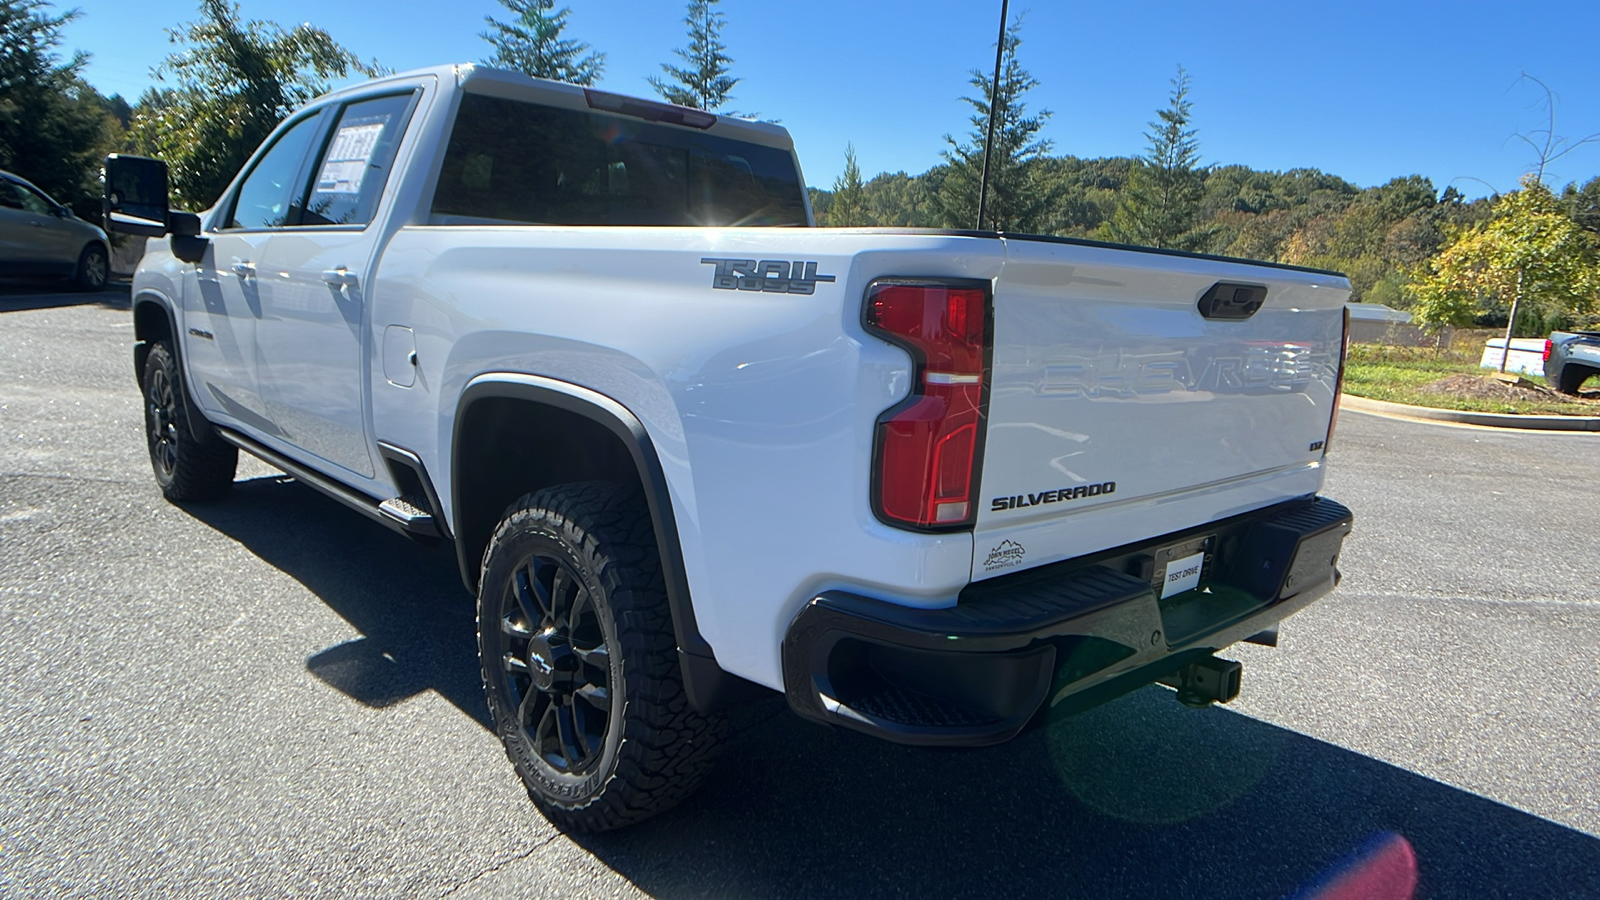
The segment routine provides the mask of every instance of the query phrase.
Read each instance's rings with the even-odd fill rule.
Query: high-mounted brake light
[[[990,310],[988,285],[981,282],[887,282],[877,282],[868,290],[863,322],[869,330],[912,353],[915,377],[909,397],[879,417],[876,436],[873,497],[876,512],[887,522],[921,528],[944,528],[971,525],[976,513],[975,490],[981,451],[985,366],[989,348]]]
[[[586,100],[590,108],[636,117],[653,122],[665,122],[707,130],[717,122],[717,115],[685,107],[634,98],[585,87]]]
[[[1328,430],[1322,448],[1323,456],[1326,456],[1330,446],[1338,419],[1350,339],[1350,316],[1349,307],[1344,307],[1342,333],[1340,348],[1340,354],[1334,392],[1332,408]]]

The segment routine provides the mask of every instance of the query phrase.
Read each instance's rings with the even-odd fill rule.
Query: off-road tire
[[[709,774],[727,730],[725,719],[693,710],[683,689],[674,633],[649,512],[636,488],[592,481],[558,486],[521,497],[508,508],[487,546],[480,577],[478,612],[480,666],[489,709],[508,756],[536,806],[561,830],[594,833],[630,825],[674,806],[695,791]],[[555,685],[541,688],[535,671]],[[606,703],[596,704],[597,689],[605,691]],[[563,601],[568,634],[561,636]]]
[[[170,502],[216,500],[230,491],[236,470],[238,450],[216,434],[208,422],[199,423],[204,439],[197,439],[191,426],[181,377],[172,349],[165,340],[151,346],[146,357],[141,381],[144,403],[146,437],[153,470],[162,493]]]
[[[91,292],[103,290],[109,280],[110,264],[106,249],[98,243],[91,243],[81,252],[73,280],[73,285],[78,291]]]
[[[1583,383],[1596,374],[1596,370],[1588,367],[1570,364],[1563,366],[1555,382],[1555,389],[1561,393],[1569,395],[1577,395]]]

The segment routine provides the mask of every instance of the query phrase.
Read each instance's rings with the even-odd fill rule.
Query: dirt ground
[[[1573,402],[1593,406],[1596,414],[1600,414],[1600,389],[1585,389],[1575,397],[1559,393],[1544,385],[1524,379],[1514,383],[1503,382],[1491,376],[1456,374],[1436,381],[1420,388],[1421,392],[1467,398],[1465,397],[1513,402],[1544,401]]]

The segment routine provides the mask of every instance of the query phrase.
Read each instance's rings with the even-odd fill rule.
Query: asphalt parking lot
[[[736,736],[708,787],[677,810],[627,832],[577,840],[556,833],[531,807],[490,731],[478,684],[471,607],[447,552],[420,549],[252,460],[228,501],[179,509],[160,499],[144,451],[125,287],[90,297],[0,287],[0,896],[727,897],[913,896],[1274,898],[1291,895],[1374,837],[1401,835],[1416,852],[1420,897],[1598,897],[1600,886],[1600,435],[1505,432],[1343,414],[1326,492],[1357,512],[1341,589],[1287,623],[1278,649],[1243,645],[1244,695],[1230,706],[1189,711],[1155,687],[985,751],[909,750],[800,722],[776,700],[741,712]]]

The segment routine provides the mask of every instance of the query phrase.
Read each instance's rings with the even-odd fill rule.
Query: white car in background
[[[1512,338],[1509,359],[1505,360],[1504,371],[1532,376],[1543,376],[1545,372],[1544,363],[1549,354],[1550,341],[1542,337],[1538,338]],[[1499,370],[1506,353],[1506,342],[1504,338],[1492,338],[1487,341],[1479,364],[1481,368]]]

